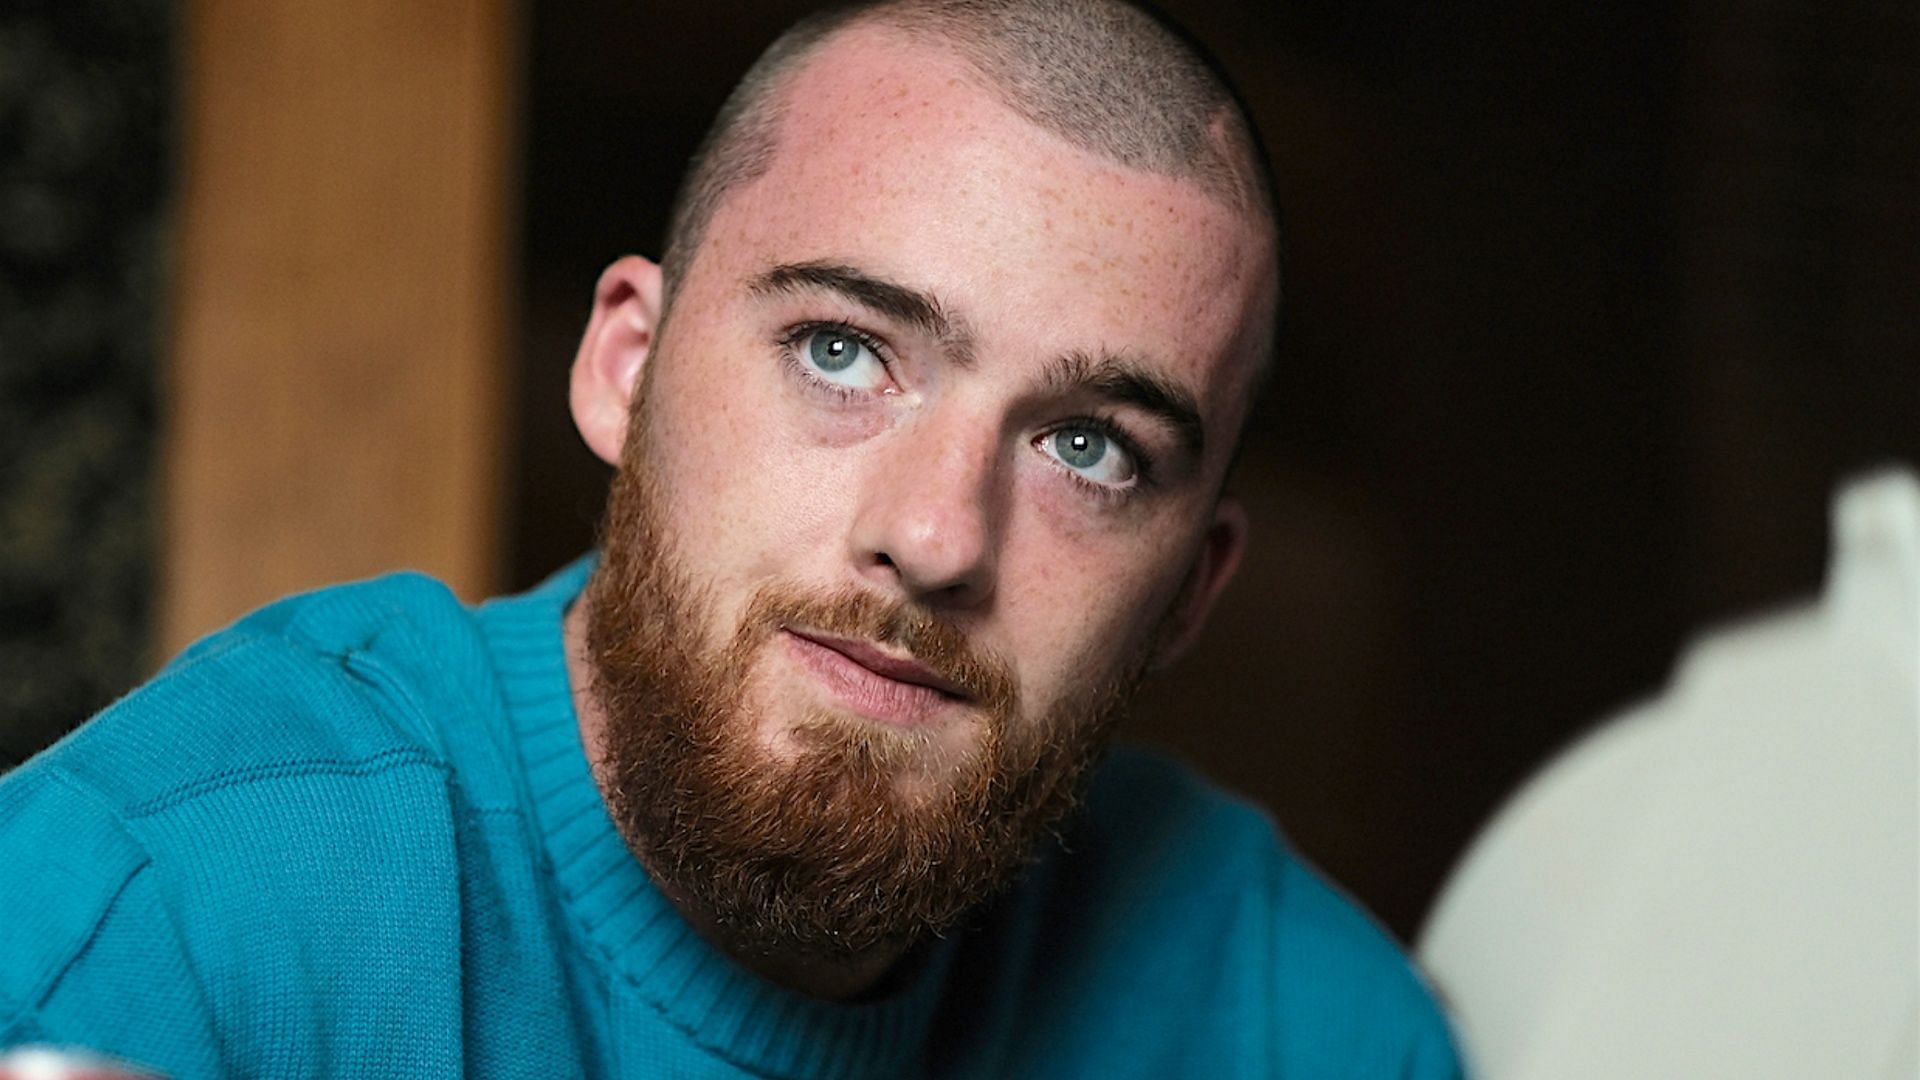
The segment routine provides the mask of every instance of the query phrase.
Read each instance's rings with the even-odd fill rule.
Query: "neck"
[[[773,983],[816,997],[831,1000],[854,1000],[871,994],[900,962],[908,947],[888,943],[849,957],[825,957],[801,950],[774,950],[748,949],[729,939],[709,910],[675,890],[661,886],[662,892],[701,935],[742,966]],[[562,625],[569,686],[578,719],[582,744],[602,799],[606,801],[609,770],[605,768],[607,717],[591,690],[592,668],[586,644],[586,601],[582,600],[568,609]],[[630,849],[641,838],[626,836]]]

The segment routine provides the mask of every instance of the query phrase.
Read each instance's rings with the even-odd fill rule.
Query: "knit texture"
[[[179,1076],[1273,1076],[1453,1076],[1459,1071],[1443,1020],[1396,947],[1362,914],[1285,849],[1264,817],[1156,756],[1119,752],[1103,767],[1067,840],[961,932],[926,947],[886,997],[849,1005],[810,999],[753,976],[703,940],[653,885],[609,821],[582,752],[562,651],[561,618],[592,567],[583,559],[530,593],[468,609],[430,578],[403,574],[288,599],[195,646],[146,686],[0,782],[0,1044],[81,1045]]]

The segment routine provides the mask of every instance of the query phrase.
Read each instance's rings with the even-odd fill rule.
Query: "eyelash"
[[[894,362],[888,347],[875,335],[844,322],[827,320],[799,323],[785,330],[775,343],[784,366],[812,390],[821,392],[838,401],[852,403],[870,397],[870,393],[822,379],[798,360],[797,346],[813,334],[823,332],[842,334],[853,339],[872,353],[890,373]]]
[[[1116,445],[1133,460],[1135,468],[1134,482],[1125,488],[1100,484],[1064,466],[1059,467],[1078,488],[1107,505],[1119,505],[1155,483],[1153,459],[1116,419],[1107,416],[1088,414],[1068,418],[1056,423],[1039,436],[1042,441],[1068,428],[1080,428],[1098,433]],[[890,372],[894,363],[889,347],[875,335],[845,322],[830,320],[817,320],[796,324],[782,332],[775,342],[782,364],[808,387],[841,402],[853,403],[872,396],[861,390],[828,381],[811,372],[798,360],[797,347],[813,334],[821,332],[844,334],[871,351]]]

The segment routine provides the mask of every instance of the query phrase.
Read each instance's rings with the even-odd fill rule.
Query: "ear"
[[[592,313],[573,365],[570,378],[570,408],[578,430],[587,446],[602,460],[617,467],[621,459],[631,406],[660,324],[662,291],[661,269],[654,263],[638,256],[627,256],[608,266],[597,282]]]
[[[1215,603],[1237,570],[1245,550],[1250,524],[1243,504],[1231,496],[1223,496],[1218,502],[1198,554],[1173,608],[1169,613],[1154,651],[1152,666],[1156,669],[1166,668],[1187,652],[1197,639]]]

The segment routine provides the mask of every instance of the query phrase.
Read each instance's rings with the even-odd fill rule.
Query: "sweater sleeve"
[[[35,762],[0,786],[0,991],[0,1048],[33,1045],[83,1049],[176,1077],[215,1076],[222,1071],[210,1013],[183,944],[162,903],[147,854],[116,817],[83,788],[51,768]]]

